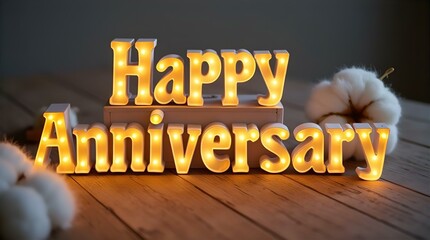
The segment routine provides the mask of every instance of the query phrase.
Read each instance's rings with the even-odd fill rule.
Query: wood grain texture
[[[73,227],[64,231],[54,231],[50,239],[142,239],[139,235],[132,231],[128,226],[123,223],[113,214],[112,210],[102,205],[92,196],[80,186],[70,177],[66,177],[66,181],[75,196],[78,211],[73,223]]]
[[[323,175],[313,176],[297,174],[285,174],[284,176],[311,188],[311,189],[339,202],[378,220],[396,228],[416,238],[427,238],[430,227],[430,223],[427,221],[430,217],[430,212],[421,210],[430,208],[430,197],[415,192],[383,180],[377,181],[363,181],[358,179],[352,171],[341,176],[331,176]],[[349,164],[351,168],[353,164]]]
[[[166,173],[162,175],[106,175],[76,176],[72,177],[102,203],[112,211],[145,239],[200,239],[204,238],[217,239],[236,239],[238,235],[245,239],[264,239],[275,237],[253,223],[202,192],[176,175]]]
[[[237,211],[270,229],[287,239],[323,239],[344,239],[346,235],[350,238],[401,238],[407,239],[409,236],[370,217],[301,185],[281,175],[265,174],[261,172],[256,174],[236,175],[225,174],[221,175],[206,174],[204,170],[193,170],[194,174],[180,176],[196,186]]]

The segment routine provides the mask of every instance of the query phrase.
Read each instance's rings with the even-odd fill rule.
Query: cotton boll
[[[33,188],[42,196],[46,203],[48,211],[48,215],[51,221],[53,229],[58,228],[64,229],[70,227],[75,214],[75,204],[73,196],[67,185],[60,175],[46,170],[43,171],[35,171],[25,179],[20,182],[21,185]]]
[[[306,112],[308,115],[308,117],[314,121],[316,121],[322,117],[327,113],[334,112],[342,112],[348,109],[348,103],[347,99],[343,99],[335,94],[334,93],[331,87],[330,82],[326,81],[322,81],[316,86],[311,95],[311,97],[306,107]],[[325,101],[321,101],[322,98]]]
[[[401,107],[397,98],[390,92],[385,92],[384,96],[381,99],[377,100],[368,106],[364,112],[365,116],[371,116],[372,120],[376,122],[382,122],[393,125],[393,124],[397,124],[400,118],[401,114]]]
[[[50,222],[47,213],[47,209],[43,199],[36,191],[30,188],[19,186],[13,186],[13,187],[5,191],[0,194],[0,239],[27,240],[39,240],[47,238],[51,230]]]
[[[0,161],[0,193],[16,183],[18,179],[18,175],[16,170],[15,169],[12,165],[5,161]]]
[[[324,81],[315,86],[306,105],[306,112],[308,117],[313,121],[319,123],[321,127],[326,123],[338,123],[342,124],[347,123],[351,124],[355,122],[375,122],[386,123],[392,129],[390,134],[386,153],[390,153],[394,150],[397,140],[397,130],[396,125],[401,117],[401,107],[397,98],[389,89],[385,87],[383,81],[377,78],[376,73],[358,68],[350,68],[342,70],[334,75],[332,82]],[[345,160],[353,155],[356,159],[364,159],[364,154],[361,148],[361,144],[357,136],[353,141],[343,144],[343,154]]]
[[[27,174],[31,169],[32,168],[32,164],[28,159],[27,155],[18,147],[15,145],[8,142],[0,142],[0,161],[4,161],[9,163],[14,168],[18,175],[19,176],[23,174]]]

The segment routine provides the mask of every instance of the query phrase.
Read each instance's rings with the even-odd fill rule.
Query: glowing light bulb
[[[140,50],[141,55],[145,55],[146,54],[146,50]]]
[[[381,136],[384,140],[385,139],[387,138],[387,134],[386,133],[382,133]]]
[[[318,138],[319,136],[319,134],[318,133],[314,133],[313,136],[313,138]]]
[[[179,66],[178,62],[174,62],[174,67],[178,67]]]
[[[53,120],[53,116],[51,114],[48,118],[49,120]]]
[[[194,64],[198,64],[199,62],[196,58],[193,62]]]
[[[118,91],[117,94],[117,95],[121,96],[123,94],[122,91]]]
[[[245,137],[242,133],[239,137],[239,138],[241,141],[245,140]]]
[[[184,164],[185,163],[185,159],[184,158],[180,158],[180,160],[179,160],[181,164]]]
[[[154,135],[154,141],[158,141],[159,139],[158,133],[157,135]]]
[[[277,97],[277,95],[276,94],[272,94],[271,97],[272,99],[276,99]]]
[[[243,63],[248,63],[249,61],[248,57],[247,59],[246,57],[243,61],[245,62]]]
[[[231,82],[233,82],[234,81],[233,77],[229,77],[228,81]]]
[[[120,158],[119,157],[115,159],[115,163],[118,164],[120,163]]]
[[[320,155],[316,154],[315,153],[315,158],[316,160],[320,160]]]
[[[117,141],[121,140],[121,135],[117,135],[116,138]]]
[[[139,72],[143,72],[144,68],[141,66],[139,66],[138,69]]]
[[[43,137],[42,139],[45,143],[46,142],[48,138],[47,137]]]
[[[63,160],[65,162],[67,162],[69,160],[68,157],[64,157]]]
[[[252,132],[251,133],[251,138],[256,138],[257,136],[257,135],[254,131]]]
[[[277,85],[278,83],[278,81],[276,79],[272,81],[273,86],[274,85]]]
[[[142,95],[146,94],[145,93],[145,90],[141,90],[140,93]]]
[[[196,93],[193,93],[193,97],[198,98],[196,97],[200,97],[199,96],[198,92],[194,92]]]
[[[248,69],[244,69],[244,73],[247,74],[249,73],[249,70]]]
[[[178,134],[174,134],[173,137],[174,139],[178,139]]]
[[[341,139],[342,138],[338,135],[336,135],[335,139],[337,140],[335,141],[340,141]]]
[[[261,61],[262,63],[266,63],[266,59],[264,58],[262,58]]]
[[[123,86],[123,81],[118,81],[117,85],[118,83],[118,86]]]
[[[225,138],[225,134],[223,133],[220,135],[221,139],[224,139]]]
[[[298,157],[296,160],[297,163],[301,163],[302,162],[302,158]]]
[[[366,133],[362,133],[361,136],[363,138],[367,138],[367,134]]]
[[[182,90],[181,89],[181,88],[178,84],[176,87],[175,85],[175,90],[178,91]]]
[[[118,48],[117,46],[117,51],[120,52],[122,51],[122,47],[120,45]]]
[[[132,136],[133,139],[136,139],[137,138],[137,134],[135,133],[133,133]]]
[[[190,139],[191,141],[195,141],[195,137],[193,136],[191,136]]]
[[[285,158],[281,158],[281,163],[284,164],[286,163],[286,159]]]
[[[96,139],[99,140],[101,139],[101,134],[97,134]]]
[[[285,63],[285,59],[283,58],[281,58],[280,61],[280,63],[283,63],[281,64]]]
[[[213,71],[210,72],[211,76],[215,76],[215,71],[211,70]]]
[[[163,93],[164,91],[164,89],[163,88],[159,88],[158,91],[159,93]]]
[[[86,162],[85,161],[81,161],[80,165],[81,167],[85,167],[86,166]]]
[[[270,168],[271,166],[270,162],[266,162],[265,165],[266,168]]]
[[[210,64],[213,64],[214,63],[214,59],[212,57],[209,61]]]
[[[351,136],[351,132],[349,131],[346,132],[346,137],[350,138]]]
[[[233,58],[229,58],[228,63],[231,64],[233,63]]]
[[[209,139],[213,138],[213,134],[211,133],[209,133],[208,136]]]
[[[62,125],[63,123],[63,121],[61,120],[59,120],[57,121],[58,125]]]
[[[118,64],[119,66],[123,66],[124,65],[123,61],[119,61]]]
[[[287,133],[286,135],[286,132],[282,131],[280,134],[282,138],[286,137]]]
[[[375,154],[372,158],[373,161],[377,161],[378,159],[378,158]]]
[[[377,170],[373,170],[372,173],[373,175],[377,176],[378,174]]]
[[[198,78],[195,78],[194,81],[195,84],[199,84],[200,82]]]
[[[233,97],[234,95],[234,94],[231,90],[229,93],[229,97]]]
[[[299,140],[303,139],[304,138],[304,134],[303,133],[299,133],[298,136],[297,136]]]
[[[164,69],[165,65],[164,64],[160,64],[160,68],[163,69]]]
[[[39,157],[38,160],[39,163],[42,163],[43,162],[43,158]]]
[[[65,142],[65,138],[63,137],[61,137],[60,140],[60,142],[63,142],[61,143]]]
[[[243,162],[243,158],[238,158],[238,163],[242,164]]]
[[[81,140],[82,143],[85,143],[87,140],[84,136]]]

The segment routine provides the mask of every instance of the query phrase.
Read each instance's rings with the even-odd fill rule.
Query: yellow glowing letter
[[[232,167],[233,172],[249,172],[248,159],[248,146],[247,142],[250,141],[255,142],[259,137],[259,132],[257,126],[254,124],[249,124],[248,126],[245,124],[233,124],[232,132],[234,133],[235,137],[235,160]]]
[[[372,132],[372,127],[367,123],[354,123],[353,126],[359,138],[361,145],[362,149],[364,153],[367,164],[366,168],[357,167],[356,172],[361,179],[368,180],[375,180],[379,179],[382,173],[385,158],[386,148],[390,131],[390,129],[385,124],[381,123],[374,123],[373,126],[376,131],[378,136],[376,141],[376,134],[374,134],[370,135]],[[370,138],[373,135],[373,139]]]
[[[51,104],[44,114],[45,122],[35,161],[35,166],[38,167],[48,164],[47,161],[49,157],[51,148],[56,147],[58,148],[59,156],[59,164],[56,170],[59,173],[74,173],[75,167],[74,152],[74,148],[69,116],[70,108],[70,104]]]
[[[187,102],[189,106],[202,106],[204,102],[202,95],[202,84],[207,84],[212,83],[217,80],[221,72],[221,62],[217,54],[214,50],[207,50],[203,52],[199,50],[187,50],[187,56],[190,62],[190,94]],[[202,65],[205,61],[208,65],[208,72],[205,74],[202,73]]]
[[[217,155],[213,150],[223,150],[230,149],[231,143],[231,136],[229,130],[223,123],[215,122],[208,125],[205,129],[202,136],[201,143],[201,157],[203,162],[207,168],[213,172],[220,173],[225,172],[229,168],[230,164],[230,159],[228,155]]]
[[[141,172],[145,171],[145,165],[143,157],[144,151],[144,136],[143,134],[144,130],[140,124],[136,123],[132,123],[128,124],[124,123],[113,123],[110,128],[110,132],[112,133],[113,149],[113,160],[111,168],[111,172],[125,172],[127,169],[127,165],[125,161],[125,139],[130,138],[132,146],[131,169],[136,172]]]
[[[177,55],[167,55],[160,60],[157,64],[156,67],[159,72],[164,72],[170,67],[172,68],[157,84],[154,90],[154,96],[157,102],[161,104],[168,104],[173,100],[177,104],[182,104],[186,103],[186,98],[184,92],[184,65],[183,61],[181,57]],[[168,84],[172,81],[172,87],[169,93],[168,91]]]
[[[161,173],[164,171],[165,165],[162,152],[163,148],[163,137],[164,123],[161,123],[163,119],[164,115],[163,111],[156,109],[151,112],[150,122],[151,122],[147,130],[150,135],[150,159],[148,167],[148,172],[154,172]]]
[[[134,42],[134,39],[114,39],[111,44],[114,53],[113,78],[113,90],[112,95],[109,101],[111,105],[125,105],[128,103],[130,96],[129,89],[128,76],[137,76],[138,80],[138,91],[135,100],[135,105],[151,105],[153,100],[152,95],[152,75],[153,53],[157,42],[156,39],[140,39],[135,43],[135,47],[138,51],[138,63],[129,63],[130,58],[131,48]]]
[[[176,170],[178,174],[187,174],[194,154],[197,143],[197,140],[201,133],[201,125],[187,125],[187,131],[189,136],[187,146],[185,150],[185,154],[184,155],[183,140],[184,124],[169,124],[167,130],[169,137]]]
[[[326,169],[324,162],[324,136],[321,128],[319,125],[312,123],[307,123],[299,125],[295,128],[294,133],[295,139],[301,143],[297,146],[295,148],[292,153],[292,161],[294,169],[299,172],[302,173],[309,171],[312,167],[316,173],[324,173]],[[309,159],[305,159],[306,153],[312,149],[312,153]]]
[[[258,97],[258,103],[263,106],[274,106],[280,102],[282,98],[285,80],[289,59],[289,53],[284,50],[275,50],[274,53],[277,60],[275,70],[277,71],[273,74],[269,64],[269,60],[273,57],[272,56],[269,51],[254,51],[254,56],[257,62],[259,68],[269,92],[266,96],[262,97]]]
[[[344,141],[348,142],[353,141],[355,133],[350,124],[346,124],[342,127],[339,123],[326,123],[325,126],[326,130],[329,135],[329,149],[328,156],[329,158],[327,168],[328,173],[344,173],[345,171],[343,164],[342,144]]]
[[[251,53],[246,50],[242,49],[237,52],[237,54],[235,50],[222,50],[221,55],[224,60],[224,71],[225,91],[223,96],[222,101],[223,106],[237,106],[239,102],[237,95],[237,83],[242,83],[247,81],[252,78],[255,72],[256,65]],[[237,69],[237,63],[239,62],[243,65],[242,69],[238,74]]]
[[[290,163],[290,156],[285,146],[281,140],[285,140],[289,138],[290,133],[288,128],[284,124],[278,123],[272,123],[264,125],[261,131],[261,136],[260,140],[265,148],[278,156],[271,159],[267,154],[260,157],[260,167],[264,170],[271,173],[279,173],[285,171],[288,167]],[[275,136],[279,137],[279,139],[273,137]]]
[[[73,129],[73,133],[76,137],[77,153],[77,165],[75,169],[75,173],[89,173],[91,169],[92,165],[90,159],[90,139],[94,139],[96,148],[96,161],[95,167],[98,172],[106,172],[109,170],[108,153],[108,131],[105,125],[100,123],[91,124],[91,128],[88,124],[79,124]]]

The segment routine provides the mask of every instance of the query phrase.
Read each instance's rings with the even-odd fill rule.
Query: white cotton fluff
[[[24,175],[26,174],[31,170],[32,166],[32,162],[29,160],[27,155],[17,146],[11,143],[7,142],[0,142],[0,161],[3,161],[9,163],[15,170],[18,176]]]
[[[0,194],[0,239],[27,240],[40,240],[45,239],[48,237],[51,230],[50,221],[47,214],[47,209],[43,199],[35,190],[27,187],[18,186],[14,186]]]
[[[73,196],[66,183],[63,178],[55,173],[45,170],[35,170],[26,178],[19,182],[20,185],[30,187],[37,191],[44,199],[48,210],[48,215],[51,221],[52,227],[54,229],[58,228],[63,229],[70,227],[75,214],[75,204]]]
[[[358,68],[347,68],[339,72],[334,75],[332,81],[325,80],[316,85],[312,91],[310,98],[306,105],[306,113],[309,118],[324,128],[324,123],[338,123],[342,124],[349,123],[361,123],[366,122],[385,123],[389,126],[390,130],[386,153],[390,153],[394,150],[398,138],[396,125],[401,117],[401,107],[397,98],[383,83],[376,75],[375,73]],[[349,158],[353,156],[357,159],[364,159],[364,155],[357,137],[352,142],[343,144],[343,154],[345,159]],[[326,148],[329,145],[325,144]]]
[[[13,185],[15,185],[18,179],[18,175],[16,170],[15,169],[9,162],[0,160],[0,193],[6,190]]]

